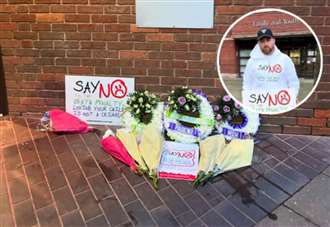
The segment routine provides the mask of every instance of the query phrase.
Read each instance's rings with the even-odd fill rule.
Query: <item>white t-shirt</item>
[[[291,90],[293,94],[292,100],[295,102],[299,92],[299,80],[296,72],[295,67],[292,61],[287,55],[283,53],[275,46],[274,52],[270,55],[264,55],[257,43],[250,55],[243,77],[243,88],[242,92],[243,102],[244,104],[244,91],[255,90],[261,90],[270,91],[286,89]]]

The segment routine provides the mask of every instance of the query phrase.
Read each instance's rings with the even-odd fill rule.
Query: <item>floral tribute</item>
[[[159,97],[153,94],[148,91],[136,91],[129,95],[129,99],[127,100],[127,104],[124,110],[122,117],[122,121],[124,126],[134,132],[140,133],[146,125],[152,124],[160,128],[162,127],[162,119],[163,103],[161,103]]]
[[[179,142],[188,143],[193,143],[197,142],[202,139],[207,137],[212,131],[214,127],[214,117],[212,107],[209,103],[205,94],[198,90],[193,90],[186,87],[179,87],[172,91],[168,97],[168,103],[167,107],[165,111],[164,122],[164,128],[165,128],[167,137],[172,140]]]
[[[228,95],[223,96],[218,98],[216,102],[213,105],[214,116],[216,123],[215,125],[218,133],[223,134],[228,141],[234,138],[245,139],[249,138],[251,134],[255,134],[256,133],[260,123],[259,116],[258,114],[251,112],[243,108],[237,103]]]

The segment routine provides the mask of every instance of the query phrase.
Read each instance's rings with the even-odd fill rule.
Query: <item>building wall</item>
[[[330,13],[329,0],[284,0],[265,1],[261,0],[244,1],[238,0],[215,0],[215,29],[141,29],[135,27],[135,15],[134,0],[0,0],[0,42],[7,88],[10,114],[25,114],[41,112],[54,107],[64,107],[64,74],[135,76],[138,88],[145,88],[163,95],[175,86],[187,85],[200,88],[209,95],[213,96],[223,92],[216,72],[216,51],[221,37],[230,24],[239,16],[254,9],[264,7],[282,7],[301,16],[310,23],[320,37],[325,57],[323,76],[315,94],[301,107],[283,115],[263,117],[261,131],[330,135],[330,103],[328,90],[330,83]]]

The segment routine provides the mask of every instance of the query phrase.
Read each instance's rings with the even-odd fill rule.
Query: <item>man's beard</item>
[[[272,48],[268,46],[266,46],[260,50],[266,55],[268,55],[272,53],[274,49],[274,47]]]

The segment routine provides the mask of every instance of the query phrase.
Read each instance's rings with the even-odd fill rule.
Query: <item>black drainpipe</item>
[[[8,105],[7,94],[5,81],[5,77],[3,64],[2,57],[1,46],[0,49],[0,116],[7,115],[8,113]]]

